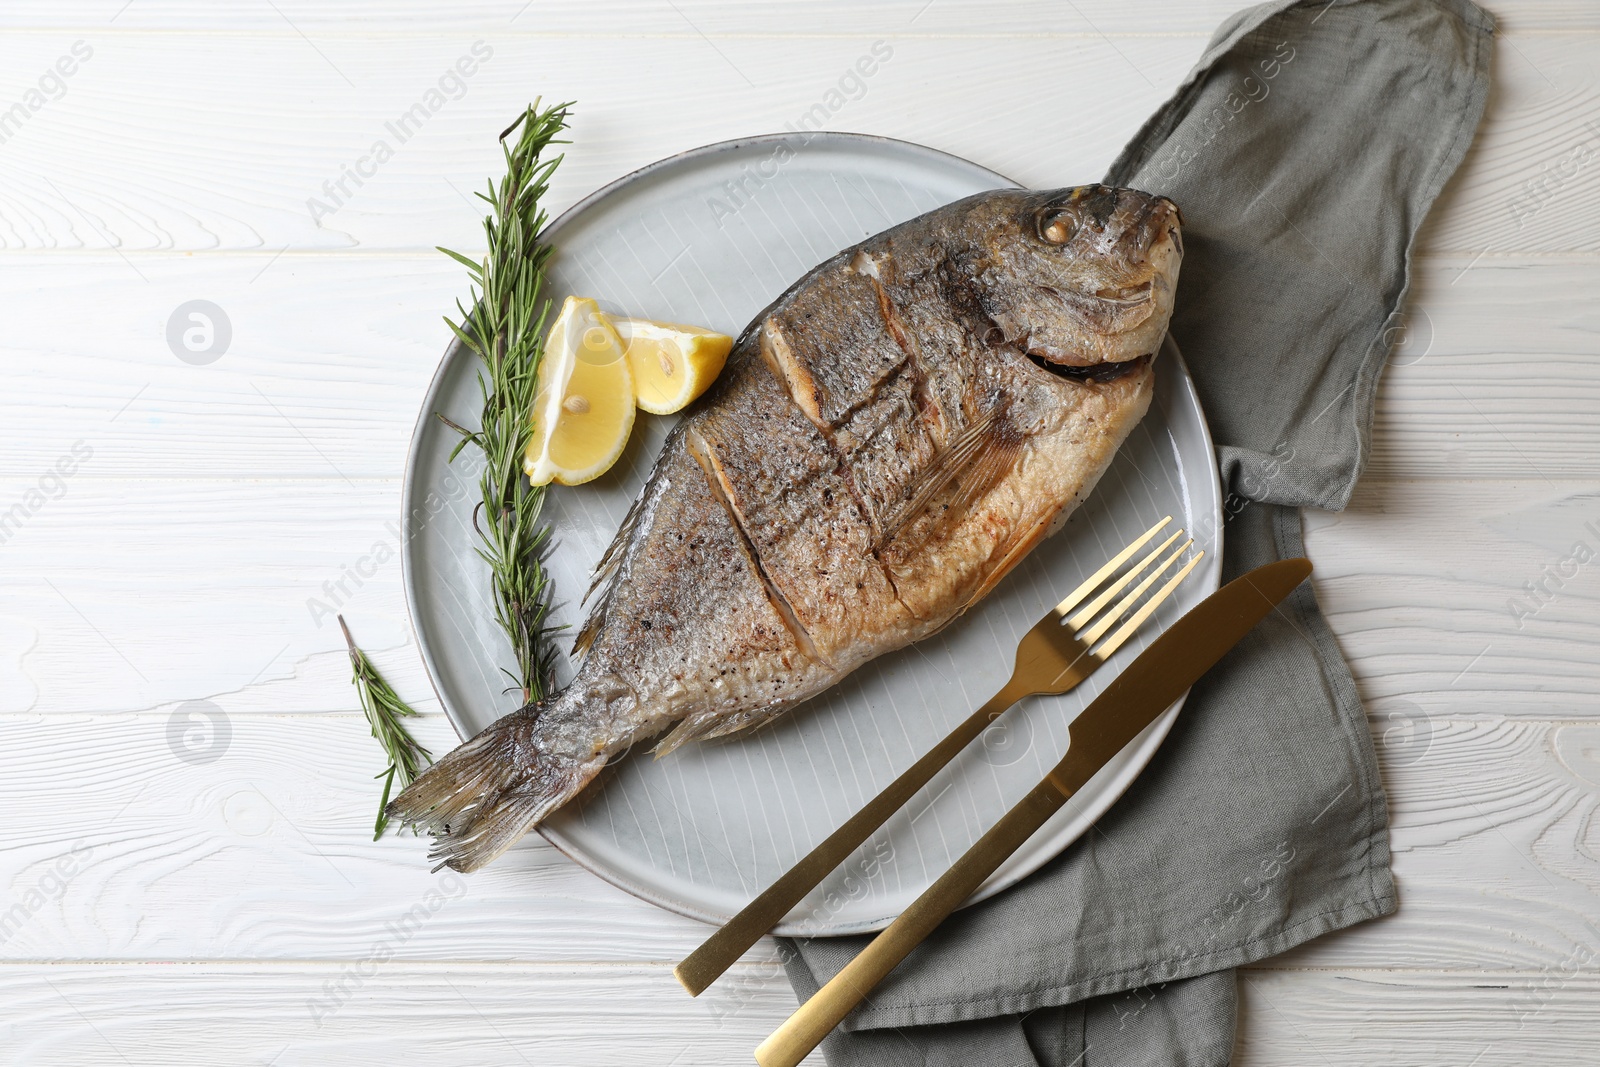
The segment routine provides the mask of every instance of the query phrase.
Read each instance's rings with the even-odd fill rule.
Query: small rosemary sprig
[[[475,194],[492,208],[483,223],[488,249],[481,261],[439,248],[470,271],[473,281],[470,312],[459,300],[460,323],[445,319],[457,338],[483,360],[478,380],[483,403],[479,430],[468,430],[440,414],[439,418],[463,436],[450,458],[473,443],[486,457],[473,521],[482,543],[476,550],[490,567],[495,619],[510,638],[516,671],[504,670],[527,703],[544,697],[553,655],[546,622],[551,589],[540,558],[549,530],[538,521],[545,488],[529,486],[521,469],[532,430],[531,417],[550,301],[542,296],[542,282],[551,247],[538,239],[548,219],[540,203],[551,175],[563,157],[543,158],[543,153],[566,127],[569,103],[540,110],[536,100],[500,137],[507,172],[498,185],[490,179],[487,193]]]
[[[372,732],[391,760],[388,768],[376,776],[385,779],[373,840],[379,839],[386,830],[389,820],[384,811],[397,784],[403,790],[431,759],[430,753],[418,743],[400,720],[419,714],[404,702],[355,643],[344,619],[341,614],[338,619],[348,646],[353,673],[353,681]]]

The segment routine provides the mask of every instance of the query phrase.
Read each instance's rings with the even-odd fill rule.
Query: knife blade
[[[756,1049],[755,1058],[760,1067],[795,1067],[917,946],[1098,771],[1232,648],[1312,572],[1309,559],[1282,560],[1250,571],[1224,586],[1166,629],[1076,717],[1069,728],[1069,748],[1064,758],[907,909]]]

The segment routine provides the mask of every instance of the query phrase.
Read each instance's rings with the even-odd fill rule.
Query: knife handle
[[[691,995],[698,996],[845,860],[1003,712],[1029,692],[1011,681],[866,805],[740,911],[676,967],[673,973]]]
[[[872,942],[804,1004],[755,1051],[755,1058],[760,1067],[796,1067],[891,971],[1057,811],[1094,772],[1081,766],[1070,756],[1038,784]]]

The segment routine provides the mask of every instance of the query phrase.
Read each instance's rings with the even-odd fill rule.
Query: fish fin
[[[889,542],[931,504],[933,500],[977,458],[985,443],[986,435],[998,419],[998,408],[991,408],[968,426],[933,457],[916,482],[911,486],[909,495],[886,515],[881,525],[880,544]]]
[[[961,612],[985,597],[1047,536],[1051,522],[1049,518],[1037,523],[1031,528],[1013,540],[997,564],[983,582],[963,604]]]
[[[642,512],[642,505],[650,493],[646,491],[640,493],[630,506],[612,541],[596,565],[591,582],[580,603],[588,603],[598,590],[599,594],[574,640],[573,653],[576,657],[587,653],[604,622],[612,594],[616,586],[615,578],[621,563],[625,548],[631,539]]]
[[[1014,469],[1023,451],[1023,438],[1007,429],[990,436],[981,454],[963,478],[961,494],[952,509],[953,514],[964,515],[1007,474]]]
[[[881,548],[893,542],[953,484],[959,485],[960,492],[949,514],[960,516],[1006,472],[1020,454],[1022,440],[1004,421],[1004,404],[992,407],[975,420],[934,456],[918,480],[912,493],[890,513],[882,524],[877,546]]]
[[[428,857],[464,874],[490,863],[548,815],[578,793],[606,763],[604,755],[585,761],[548,751],[538,735],[537,722],[544,705],[531,705],[498,720],[427,769],[384,809],[391,819],[426,827],[435,838]]]
[[[797,702],[791,699],[730,715],[710,710],[694,713],[681,721],[655,745],[653,753],[658,760],[686,744],[728,737],[732,734],[767,725]]]

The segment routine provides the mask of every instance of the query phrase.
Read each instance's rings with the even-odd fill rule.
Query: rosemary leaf
[[[419,714],[404,702],[355,643],[344,619],[341,614],[338,619],[348,646],[353,672],[353,681],[373,736],[379,741],[390,761],[388,768],[375,777],[385,779],[375,826],[374,841],[382,836],[389,822],[384,812],[393,791],[405,788],[431,759],[431,754],[407,731],[401,719]]]
[[[480,427],[475,433],[439,417],[463,435],[452,457],[469,444],[478,446],[485,459],[473,521],[480,538],[479,555],[489,564],[495,619],[510,639],[516,670],[504,670],[527,704],[545,696],[554,653],[546,623],[551,591],[541,557],[550,531],[539,519],[545,489],[528,485],[521,468],[532,430],[531,417],[550,303],[542,294],[545,269],[552,250],[538,238],[548,219],[541,205],[551,175],[563,156],[543,156],[566,126],[569,103],[540,110],[536,100],[500,137],[507,172],[498,184],[490,180],[487,194],[476,194],[492,208],[483,223],[487,250],[481,262],[443,248],[439,250],[467,268],[472,280],[470,313],[458,302],[460,321],[445,320],[459,341],[480,358],[479,386],[483,401]]]

